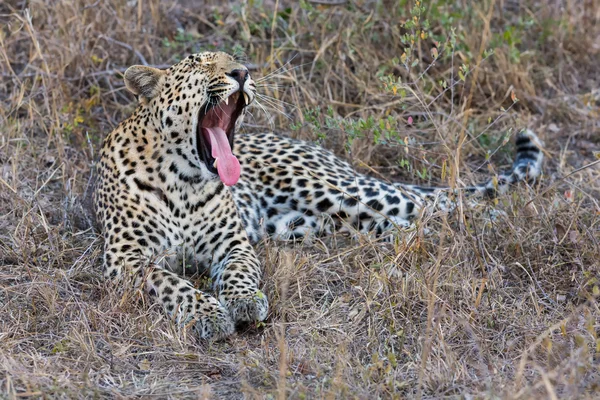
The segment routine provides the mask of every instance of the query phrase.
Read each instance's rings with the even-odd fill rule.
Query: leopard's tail
[[[469,193],[490,198],[495,198],[499,194],[506,193],[511,185],[523,181],[533,183],[539,178],[542,173],[542,164],[544,156],[543,149],[543,142],[539,139],[535,133],[528,129],[518,132],[516,139],[516,156],[511,169],[508,173],[501,174],[489,180],[484,184],[473,186],[466,189]]]
[[[511,185],[524,181],[533,183],[542,175],[543,149],[543,142],[530,130],[526,129],[516,134],[516,156],[512,167],[510,171],[491,178],[485,183],[468,187],[459,191],[467,193],[470,198],[484,197],[489,198],[494,198],[501,194],[506,193]],[[413,185],[395,184],[398,189],[407,189],[418,197],[411,198],[419,208],[424,206],[448,211],[453,209],[456,205],[454,200],[457,193],[448,187],[440,187],[430,188]]]

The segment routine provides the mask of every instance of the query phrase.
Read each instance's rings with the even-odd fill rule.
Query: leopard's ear
[[[125,84],[128,90],[129,90],[136,95],[141,96],[146,99],[151,99],[159,94],[162,84],[162,79],[160,79],[168,73],[164,70],[161,70],[156,68],[145,66],[137,65],[128,68],[125,72],[124,77]]]

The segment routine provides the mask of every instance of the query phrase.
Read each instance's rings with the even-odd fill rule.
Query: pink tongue
[[[212,128],[202,128],[208,131],[210,139],[212,151],[212,157],[217,160],[217,170],[220,178],[225,185],[230,186],[236,184],[239,179],[241,173],[241,169],[239,161],[232,153],[230,145],[226,134],[224,130],[218,127],[214,127]]]

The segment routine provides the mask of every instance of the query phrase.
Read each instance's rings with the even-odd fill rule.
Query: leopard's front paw
[[[262,291],[258,290],[252,295],[230,297],[226,299],[222,299],[235,323],[244,322],[249,322],[262,321],[266,319],[268,312],[268,301],[266,296]]]
[[[235,330],[235,325],[229,312],[224,307],[219,304],[219,305],[208,310],[198,310],[192,326],[200,338],[211,340],[219,340],[230,336]]]
[[[231,335],[235,330],[235,325],[228,310],[214,297],[206,294],[196,289],[194,293],[183,296],[179,296],[181,303],[176,309],[176,319],[179,324],[191,329],[202,339],[215,340],[219,340]]]

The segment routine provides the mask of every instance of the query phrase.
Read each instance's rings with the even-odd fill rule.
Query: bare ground
[[[600,398],[600,224],[598,150],[600,142],[599,1],[474,1],[447,0],[425,2],[422,16],[412,9],[416,2],[393,1],[301,2],[251,1],[244,5],[203,2],[37,0],[0,2],[0,398],[521,398]],[[103,137],[135,107],[135,100],[125,89],[120,75],[130,64],[170,65],[189,53],[215,49],[233,52],[246,60],[265,95],[247,120],[246,132],[270,130],[322,143],[352,161],[358,169],[388,179],[459,187],[510,165],[509,134],[519,127],[533,128],[547,144],[546,176],[537,187],[519,186],[495,205],[506,212],[490,223],[484,212],[465,206],[451,215],[426,216],[416,232],[400,234],[396,243],[383,243],[367,236],[338,236],[298,244],[266,243],[258,247],[264,263],[264,289],[273,308],[266,323],[246,328],[224,343],[196,342],[136,295],[122,297],[102,282],[100,268],[101,240],[91,224],[86,204],[91,170]]]

